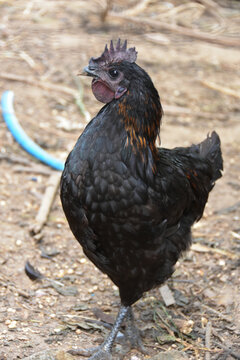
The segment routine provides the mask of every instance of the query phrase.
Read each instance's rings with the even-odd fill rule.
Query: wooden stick
[[[88,111],[86,110],[82,99],[83,95],[83,91],[79,89],[79,93],[75,90],[69,87],[62,85],[55,84],[43,81],[39,79],[34,79],[29,77],[25,77],[20,75],[12,74],[10,73],[0,72],[0,77],[5,79],[7,80],[23,82],[28,84],[31,85],[37,86],[44,89],[51,90],[64,93],[68,95],[70,95],[74,97],[77,105],[79,108],[82,114],[84,115],[86,122],[90,121],[91,117]],[[79,80],[78,85],[80,82]]]
[[[221,344],[215,341],[214,340],[214,344],[224,350],[235,359],[240,360],[240,355],[233,351],[229,348],[228,347]]]
[[[232,323],[232,321],[229,317],[214,309],[206,305],[202,304],[201,307],[211,312],[216,315],[220,318],[230,323]]]
[[[91,120],[91,116],[89,112],[85,109],[85,106],[83,102],[83,87],[79,77],[73,76],[74,80],[78,88],[78,96],[75,97],[75,99],[76,103],[80,110],[83,115],[84,116],[87,123]]]
[[[223,29],[226,25],[226,23],[224,17],[220,14],[221,7],[212,0],[197,0],[199,1],[204,5],[209,12],[219,20],[221,28]]]
[[[197,0],[199,1],[205,6],[211,8],[215,8],[213,9],[219,10],[219,8],[220,8],[218,4],[217,4],[212,0]]]
[[[139,24],[144,24],[157,29],[161,29],[170,31],[175,33],[193,38],[204,41],[217,44],[219,45],[235,47],[240,47],[240,38],[235,39],[224,36],[217,36],[199,31],[183,27],[183,26],[176,25],[142,17],[131,17],[119,14],[112,11],[108,13],[109,17],[113,19],[120,19]]]
[[[77,97],[77,91],[71,88],[67,87],[63,85],[54,84],[29,77],[27,77],[15,74],[10,73],[0,72],[0,77],[7,80],[23,82],[32,85],[40,87],[48,90],[52,90],[65,93],[72,96]]]
[[[48,176],[52,174],[52,170],[45,168],[47,167],[32,166],[28,167],[24,166],[15,166],[14,168],[13,166],[13,171],[19,173],[26,172],[24,173],[29,173],[34,174],[32,173]]]
[[[61,176],[61,172],[54,172],[50,177],[43,197],[42,202],[37,215],[35,221],[34,225],[31,228],[31,232],[34,234],[39,234],[47,220],[52,205],[58,188]]]
[[[216,119],[223,120],[227,118],[228,116],[227,112],[226,114],[222,113],[223,114],[218,113],[208,112],[198,112],[185,107],[170,105],[164,105],[163,112],[164,110],[164,114],[168,115],[177,116],[175,115],[182,116],[187,116],[204,118],[209,119]]]
[[[212,324],[209,320],[206,326],[205,341],[205,347],[209,349],[210,349],[211,343],[210,339],[211,337]],[[205,354],[205,360],[211,360],[211,356],[209,351],[208,350]]]
[[[0,160],[4,160],[9,162],[12,163],[17,163],[28,166],[31,166],[31,162],[29,160],[17,155],[13,155],[8,153],[2,154],[0,154]]]
[[[137,15],[145,10],[147,6],[150,2],[152,0],[143,0],[139,2],[137,2],[135,6],[128,8],[130,9],[124,10],[120,13],[125,16],[130,16]]]
[[[197,3],[191,2],[182,4],[179,5],[174,7],[160,13],[158,17],[162,19],[165,18],[173,19],[174,18],[179,14],[183,13],[188,10],[193,9],[195,10],[195,13],[197,9],[198,10],[202,13],[205,9],[206,8],[202,5]]]
[[[232,259],[238,259],[239,257],[239,255],[235,253],[224,249],[214,248],[198,243],[193,243],[191,247],[191,250],[198,252],[203,252],[203,253],[207,252],[211,252],[228,257]]]
[[[200,83],[205,86],[211,89],[218,91],[227,95],[233,96],[234,97],[240,99],[240,93],[236,91],[226,87],[220,85],[210,81],[206,80],[200,80]]]

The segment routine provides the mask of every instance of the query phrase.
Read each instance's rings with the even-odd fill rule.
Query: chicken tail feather
[[[214,182],[222,176],[223,165],[223,161],[221,149],[221,144],[220,139],[218,135],[214,130],[211,135],[207,137],[204,141],[199,144],[199,150],[202,157],[207,159],[212,165],[213,172],[213,176],[212,181]]]

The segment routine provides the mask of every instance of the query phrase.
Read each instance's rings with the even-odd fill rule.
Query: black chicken
[[[119,39],[115,49],[112,42],[98,58],[91,58],[89,64],[84,70],[87,75],[92,77],[92,92],[98,100],[106,104],[86,127],[67,159],[61,181],[61,199],[63,208],[72,232],[83,248],[84,253],[102,272],[106,273],[119,289],[121,301],[121,307],[114,326],[109,336],[89,359],[111,359],[111,352],[115,337],[125,317],[127,320],[126,334],[131,346],[143,349],[137,328],[135,327],[131,306],[147,291],[161,284],[170,277],[174,270],[174,266],[182,252],[191,245],[191,226],[201,218],[208,196],[216,180],[221,177],[223,165],[218,134],[214,132],[199,144],[185,148],[179,147],[171,150],[156,147],[155,142],[158,135],[163,113],[158,93],[147,73],[135,63],[137,56],[135,48],[127,49],[127,41],[122,46]]]

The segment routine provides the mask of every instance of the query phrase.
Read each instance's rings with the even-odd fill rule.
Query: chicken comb
[[[121,41],[119,38],[117,42],[115,49],[114,47],[112,39],[111,41],[109,50],[107,44],[106,45],[104,50],[100,57],[92,58],[91,57],[90,63],[91,61],[92,65],[96,64],[100,66],[103,65],[116,62],[127,61],[131,63],[135,62],[137,58],[137,53],[135,49],[135,47],[127,49],[127,40],[124,41],[123,45],[121,45]]]

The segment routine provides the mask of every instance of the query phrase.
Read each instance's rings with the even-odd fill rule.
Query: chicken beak
[[[84,67],[83,71],[78,74],[78,75],[82,76],[86,76],[97,77],[96,72],[95,74],[95,69],[91,68],[88,67],[90,66],[85,66],[87,67]]]

